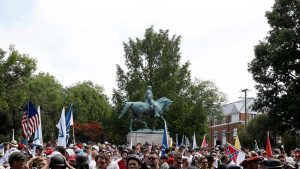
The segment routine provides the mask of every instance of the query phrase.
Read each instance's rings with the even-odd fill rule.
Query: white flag
[[[241,164],[239,163],[242,163],[245,159],[245,153],[241,151],[239,151],[236,161],[236,164],[239,165]]]
[[[131,136],[130,141],[129,149],[132,150],[133,145],[132,138]]]
[[[41,122],[40,107],[39,105],[38,107],[38,111],[37,109],[39,116],[40,122],[38,127],[35,132],[33,142],[34,145],[43,145],[42,129]]]
[[[59,130],[58,139],[58,146],[62,146],[66,148],[66,129],[65,114],[65,108],[63,108],[62,111],[61,115],[60,120],[56,126]]]
[[[193,142],[192,148],[195,149],[197,147],[196,140],[195,133],[194,131]]]

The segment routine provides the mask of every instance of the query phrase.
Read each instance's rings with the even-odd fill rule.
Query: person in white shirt
[[[91,159],[89,163],[89,169],[97,169],[96,164],[95,158],[98,154],[97,150],[93,149],[91,153]]]

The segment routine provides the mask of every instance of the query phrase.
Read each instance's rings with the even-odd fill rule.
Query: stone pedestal
[[[155,131],[149,130],[140,130],[136,131],[133,131],[128,133],[127,136],[127,142],[130,144],[132,138],[132,145],[136,145],[134,144],[139,143],[145,144],[143,143],[147,142],[151,144],[162,145],[163,135],[164,131],[162,130]],[[167,137],[169,138],[169,133],[167,133]]]

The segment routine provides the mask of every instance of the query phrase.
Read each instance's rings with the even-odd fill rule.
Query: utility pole
[[[247,93],[248,89],[247,88],[240,91],[243,92],[244,92],[245,96],[244,97],[245,101],[244,99],[245,103],[245,126],[244,130],[246,130],[247,120]]]

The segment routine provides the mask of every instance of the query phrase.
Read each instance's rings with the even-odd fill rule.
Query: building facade
[[[239,130],[243,129],[243,125],[251,120],[256,117],[259,113],[255,112],[251,108],[254,102],[254,98],[247,98],[245,107],[245,100],[242,100],[224,105],[222,109],[223,117],[222,119],[218,119],[214,117],[209,118],[210,128],[210,140],[209,144],[211,148],[212,147],[218,145],[225,145],[227,141],[228,142],[232,144],[234,144],[235,138],[239,131]]]

